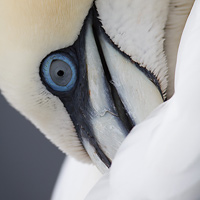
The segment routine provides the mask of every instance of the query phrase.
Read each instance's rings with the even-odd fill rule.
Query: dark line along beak
[[[110,166],[118,149],[125,138],[134,125],[140,122],[158,105],[164,101],[159,89],[145,74],[140,68],[138,64],[133,62],[113,44],[103,30],[97,16],[95,7],[93,7],[85,21],[85,23],[77,40],[72,46],[58,51],[73,59],[76,64],[77,78],[76,85],[70,92],[55,92],[47,86],[50,91],[61,99],[71,118],[76,129],[79,138],[94,164],[98,167],[100,171],[105,172]]]
[[[85,46],[86,46],[86,59],[88,78],[88,83],[91,106],[95,115],[91,120],[92,127],[96,140],[104,154],[112,161],[117,150],[126,136],[133,126],[144,120],[147,115],[156,107],[163,102],[163,97],[158,87],[148,79],[136,63],[132,62],[122,53],[113,44],[103,30],[100,23],[97,18],[97,14],[93,12],[93,17],[89,17],[87,22]],[[95,150],[92,151],[90,145],[83,143],[88,153],[95,163],[99,162],[95,157]]]

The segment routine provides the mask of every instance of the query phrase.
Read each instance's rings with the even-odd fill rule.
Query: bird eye
[[[68,91],[73,88],[73,87],[75,84],[77,76],[76,75],[76,67],[72,60],[71,59],[61,54],[55,54],[48,56],[43,62],[41,68],[42,74],[44,78],[46,83],[53,89],[57,91],[62,91],[60,92]]]

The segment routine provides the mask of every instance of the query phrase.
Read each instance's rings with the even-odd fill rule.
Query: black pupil
[[[63,76],[64,75],[64,71],[63,70],[59,70],[57,73],[58,76]]]
[[[72,71],[70,65],[62,60],[55,60],[51,63],[50,70],[50,75],[54,83],[60,86],[65,86],[69,83],[72,78]]]

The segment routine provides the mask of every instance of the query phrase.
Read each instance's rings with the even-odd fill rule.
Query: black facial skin
[[[72,61],[76,67],[77,75],[77,79],[75,84],[73,88],[69,91],[65,92],[61,92],[53,90],[48,84],[45,80],[41,69],[45,58],[43,60],[40,66],[40,76],[43,83],[50,92],[61,100],[67,111],[74,125],[79,139],[83,146],[83,139],[86,139],[95,149],[98,156],[102,161],[108,168],[111,166],[111,161],[103,152],[99,146],[95,137],[93,128],[91,121],[95,116],[94,110],[90,101],[90,93],[88,83],[88,79],[86,59],[85,44],[85,37],[88,24],[88,19],[92,17],[93,23],[93,30],[96,43],[103,66],[104,72],[106,77],[105,90],[108,90],[109,96],[110,101],[109,102],[111,110],[110,111],[120,118],[122,122],[127,133],[128,134],[135,124],[130,118],[123,105],[115,88],[111,82],[112,80],[107,66],[104,58],[100,43],[98,40],[98,34],[103,34],[106,40],[125,57],[130,60],[131,58],[124,53],[120,51],[117,47],[110,39],[103,29],[101,24],[98,19],[98,14],[95,6],[93,6],[90,11],[85,21],[81,31],[78,38],[72,46],[50,53],[47,57],[53,54],[58,53],[64,55]],[[162,95],[158,81],[153,74],[144,68],[140,67],[138,63],[134,63],[159,89]]]
[[[104,164],[109,168],[111,164],[111,162],[103,152],[96,141],[92,128],[91,120],[94,114],[93,109],[90,102],[89,96],[90,96],[88,84],[87,68],[86,64],[85,49],[85,36],[88,17],[92,16],[92,9],[85,21],[84,25],[76,42],[71,46],[51,53],[47,57],[52,54],[57,53],[62,54],[71,59],[74,63],[76,67],[77,73],[77,80],[74,87],[69,91],[65,92],[61,92],[53,90],[46,82],[42,73],[42,69],[40,72],[41,79],[43,83],[50,92],[56,96],[61,100],[70,116],[71,119],[75,127],[79,140],[83,143],[83,138],[87,139],[91,145],[95,148],[97,154]],[[42,68],[42,62],[41,65]]]

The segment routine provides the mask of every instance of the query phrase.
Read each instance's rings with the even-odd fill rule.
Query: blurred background
[[[49,200],[62,163],[64,159],[65,155],[63,154],[52,144],[28,121],[9,105],[0,93],[0,200]]]

